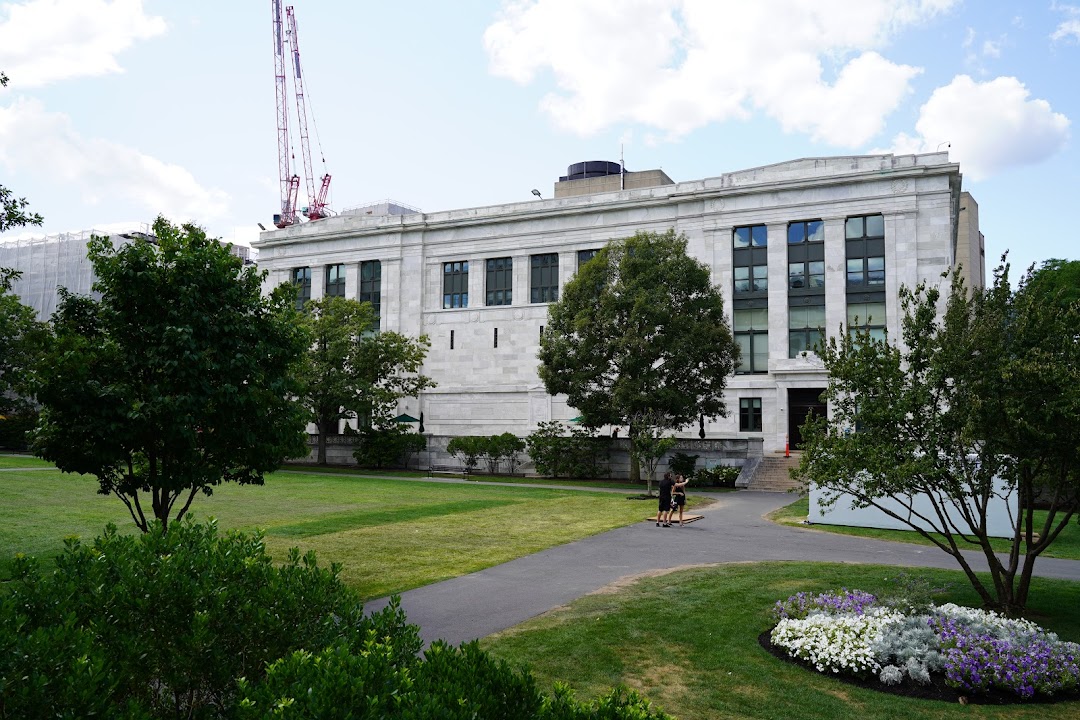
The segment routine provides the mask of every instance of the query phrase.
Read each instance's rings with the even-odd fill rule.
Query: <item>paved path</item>
[[[705,518],[681,528],[656,528],[653,523],[642,522],[547,550],[471,574],[405,592],[400,597],[410,622],[418,624],[425,644],[440,638],[455,645],[505,629],[589,593],[626,576],[692,564],[778,560],[866,563],[958,569],[954,560],[937,548],[876,540],[778,525],[765,520],[762,515],[791,502],[791,495],[743,491],[720,495],[716,503],[699,511]],[[1080,580],[1080,561],[1039,558],[1035,574],[1046,577]],[[985,561],[976,553],[968,555],[976,568],[985,569]],[[381,609],[388,602],[386,598],[366,603],[369,610]],[[642,502],[643,515],[653,509]]]

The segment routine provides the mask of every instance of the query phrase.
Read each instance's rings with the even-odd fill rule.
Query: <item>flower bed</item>
[[[952,689],[957,695],[1018,701],[1076,698],[1080,687],[1080,645],[1060,640],[1056,635],[1027,620],[1006,618],[995,613],[950,604],[900,609],[863,591],[844,591],[814,595],[800,593],[774,605],[773,613],[778,623],[768,635],[772,648],[821,672],[859,680],[861,685],[886,690],[904,687]]]

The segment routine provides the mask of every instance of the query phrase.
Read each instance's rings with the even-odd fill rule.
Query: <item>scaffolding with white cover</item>
[[[13,291],[22,303],[34,309],[39,320],[47,321],[56,309],[59,301],[59,288],[63,287],[76,295],[93,295],[92,286],[95,280],[92,265],[87,254],[87,245],[93,235],[108,235],[116,248],[125,245],[142,233],[114,234],[89,230],[76,233],[65,233],[43,237],[8,240],[0,238],[0,268],[9,268],[21,272],[21,276],[13,284]]]

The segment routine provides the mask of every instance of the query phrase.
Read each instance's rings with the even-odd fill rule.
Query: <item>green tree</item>
[[[159,216],[153,227],[156,240],[137,239],[116,249],[108,238],[96,237],[87,245],[101,301],[64,293],[53,320],[55,336],[39,370],[38,399],[43,407],[34,442],[35,451],[63,471],[96,475],[102,494],[113,494],[125,504],[137,526],[145,532],[155,517],[166,528],[171,518],[182,519],[198,493],[208,495],[223,481],[257,485],[286,458],[304,454],[304,408],[295,400],[301,393],[297,369],[309,339],[297,320],[291,288],[279,288],[266,298],[260,293],[263,274],[248,266],[194,225],[175,226]]]
[[[0,268],[0,423],[11,415],[29,412],[32,407],[31,373],[43,349],[47,333],[45,324],[38,322],[34,310],[22,304],[12,291],[13,283],[20,275],[19,271]]]
[[[302,373],[306,389],[302,397],[303,404],[310,410],[310,419],[318,429],[317,462],[325,465],[327,436],[337,432],[339,420],[356,416],[357,382],[358,372],[350,365],[356,351],[356,344],[376,317],[370,304],[339,297],[331,297],[307,302],[304,307],[304,322],[313,343],[305,355]]]
[[[392,429],[399,400],[417,396],[422,390],[436,385],[429,377],[420,374],[430,343],[427,337],[411,338],[393,331],[374,332],[370,330],[376,318],[370,303],[336,297],[308,302],[305,306],[305,323],[314,341],[305,358],[303,374],[307,389],[302,399],[319,431],[317,462],[326,463],[326,437],[336,432],[340,419],[360,417],[362,427],[380,430]]]
[[[632,459],[645,469],[647,493],[652,495],[652,484],[655,477],[656,469],[664,455],[676,445],[675,437],[664,433],[670,426],[668,418],[654,412],[639,412],[630,418],[631,426],[635,428],[634,441],[631,446]]]
[[[18,269],[0,268],[0,422],[5,421],[8,416],[17,413],[26,413],[32,405],[28,386],[29,374],[40,351],[44,335],[44,326],[36,321],[34,310],[21,303],[12,291],[13,284],[22,275]],[[0,184],[0,232],[28,225],[42,225],[43,219],[39,214],[25,212],[29,202],[24,198],[16,198],[8,188]],[[0,71],[0,87],[6,86],[9,78]]]
[[[478,463],[480,458],[487,452],[487,438],[476,436],[462,436],[453,438],[448,442],[446,450],[451,455],[457,458],[466,468],[468,472],[472,472]]]
[[[712,284],[708,267],[687,255],[687,239],[671,230],[665,233],[639,232],[629,238],[611,241],[566,284],[559,301],[551,305],[539,357],[539,374],[550,394],[566,393],[569,404],[581,412],[590,428],[610,424],[626,425],[634,417],[644,414],[666,418],[669,430],[685,427],[702,415],[709,417],[726,416],[723,392],[738,355],[718,288]],[[631,426],[629,436],[633,448],[639,428]]]
[[[798,472],[821,490],[827,507],[847,494],[857,507],[873,506],[914,529],[956,560],[986,605],[1013,614],[1025,608],[1035,559],[1053,543],[1080,507],[1080,305],[1059,306],[1049,302],[1030,271],[1013,292],[1006,265],[997,269],[992,287],[970,293],[955,275],[943,315],[939,315],[939,291],[925,286],[900,291],[904,313],[901,340],[873,341],[867,333],[841,334],[825,343],[820,355],[829,373],[829,418],[812,418],[803,430],[806,446]],[[987,531],[987,507],[1007,500],[1011,525],[1010,549],[1004,559],[994,553]],[[990,581],[982,580],[962,552],[965,548],[979,550],[990,568]]]
[[[1071,261],[1059,259],[1050,259],[1043,262],[1039,268],[1033,271],[1027,286],[1029,292],[1039,293],[1045,296],[1047,302],[1051,302],[1063,308],[1080,300],[1080,261]]]

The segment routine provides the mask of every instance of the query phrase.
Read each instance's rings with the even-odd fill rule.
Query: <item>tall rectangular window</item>
[[[596,255],[600,251],[595,249],[588,250],[580,250],[577,254],[577,265],[579,269]]]
[[[849,333],[853,334],[862,329],[868,330],[872,339],[884,342],[886,336],[885,332],[886,324],[886,306],[884,302],[861,303],[848,301],[847,310],[847,328]]]
[[[549,303],[558,301],[559,283],[558,273],[559,269],[559,257],[557,253],[536,255],[531,256],[530,303]]]
[[[794,358],[804,352],[816,352],[816,348],[822,339],[822,330],[825,325],[825,308],[823,304],[797,307],[789,307],[789,358]]]
[[[767,244],[767,229],[765,225],[754,225],[733,228],[733,296],[741,298],[767,298],[768,288]]]
[[[512,258],[508,257],[503,258],[487,259],[486,264],[486,306],[512,305]]]
[[[845,226],[846,244],[846,270],[847,288],[849,292],[866,292],[885,291],[885,272],[884,219],[882,214],[846,218]]]
[[[468,261],[443,263],[443,309],[468,307]]]
[[[766,373],[768,369],[768,310],[764,308],[735,309],[733,326],[735,339],[741,351],[740,363],[736,370],[736,374]]]
[[[302,267],[292,269],[292,281],[298,288],[298,292],[296,300],[296,308],[301,311],[308,300],[309,301],[311,297],[311,267]]]
[[[823,294],[825,285],[824,238],[824,224],[821,220],[790,222],[788,228],[788,284],[789,294],[804,295],[812,295]]]
[[[761,432],[763,428],[762,419],[762,402],[760,398],[740,398],[739,428],[741,432]]]
[[[335,264],[325,266],[325,287],[324,296],[328,298],[331,297],[345,297],[345,268],[344,264]]]
[[[359,268],[359,285],[357,299],[362,302],[367,302],[371,304],[375,317],[372,330],[379,331],[381,322],[381,260],[361,262]]]

